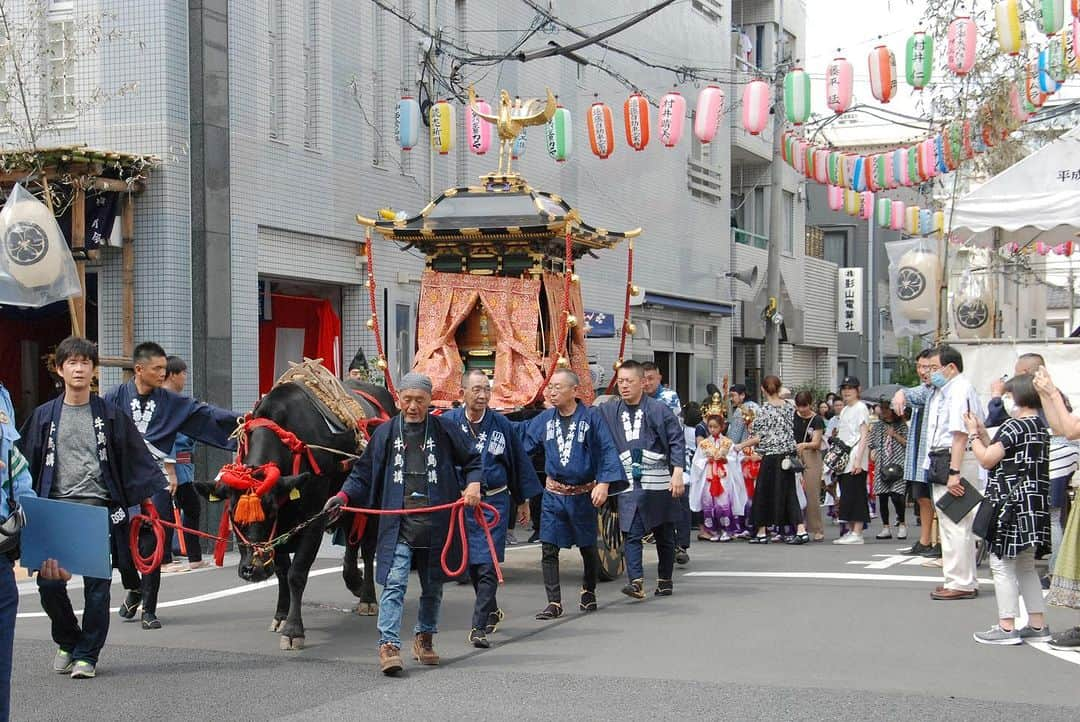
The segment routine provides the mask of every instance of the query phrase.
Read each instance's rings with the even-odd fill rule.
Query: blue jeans
[[[400,631],[404,607],[404,599],[408,584],[411,562],[415,558],[421,589],[417,622],[413,633],[437,633],[438,621],[443,589],[442,581],[432,580],[429,565],[430,549],[414,549],[399,540],[395,548],[393,560],[380,596],[377,626],[380,634],[379,646],[389,643],[401,649]]]
[[[624,536],[624,554],[628,579],[632,581],[644,578],[643,561],[643,545],[642,538],[649,532],[653,532],[658,558],[658,579],[671,580],[674,564],[676,531],[673,523],[667,522],[649,530],[645,528],[641,513],[635,514],[630,530]]]
[[[12,563],[6,555],[0,554],[0,722],[8,722],[10,714],[10,682],[11,678],[14,632],[19,599],[18,590],[14,577]]]
[[[60,648],[70,653],[75,661],[86,661],[96,665],[108,633],[110,618],[109,612],[111,579],[104,579],[84,577],[84,602],[83,623],[81,629],[74,614],[67,588],[67,583],[60,580],[44,580],[38,575],[38,585],[41,604],[51,621],[52,638]]]

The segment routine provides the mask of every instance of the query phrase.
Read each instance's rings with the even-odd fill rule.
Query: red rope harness
[[[292,474],[295,475],[299,473],[302,460],[305,456],[316,476],[322,473],[314,457],[313,453],[306,443],[300,439],[293,433],[283,428],[271,419],[259,417],[253,417],[249,414],[245,418],[243,429],[237,451],[236,463],[241,465],[248,449],[247,435],[254,429],[263,428],[273,431],[279,439],[293,454]]]
[[[129,545],[135,567],[142,574],[149,574],[159,568],[164,557],[165,526],[184,532],[214,540],[221,546],[223,559],[224,545],[228,540],[228,536],[222,536],[220,528],[218,536],[195,529],[188,528],[177,522],[171,522],[161,518],[152,502],[146,509],[147,513],[133,515],[130,526]],[[149,523],[155,542],[155,546],[148,556],[143,556],[140,551],[138,541],[143,523]],[[224,562],[218,560],[215,548],[215,563],[221,567]],[[227,506],[224,517],[230,514]]]
[[[365,254],[367,265],[367,283],[369,294],[371,330],[374,332],[377,356],[377,361],[383,372],[387,389],[396,400],[397,395],[392,380],[384,353],[377,314],[376,301],[376,289],[373,270],[373,249],[371,232],[368,228],[365,237]]]

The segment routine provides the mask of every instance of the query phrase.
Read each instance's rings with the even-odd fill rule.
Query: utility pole
[[[874,312],[876,308],[875,301],[876,282],[875,271],[875,221],[874,216],[872,212],[868,221],[868,255],[866,284],[867,288],[868,304],[867,313],[864,314],[867,320],[868,333],[867,337],[868,387],[874,386],[875,377],[874,368],[874,355],[875,335],[874,322],[876,316],[879,320],[878,328],[880,331],[880,315]]]
[[[780,250],[781,236],[786,230],[783,215],[783,171],[781,159],[782,135],[785,111],[783,99],[785,69],[783,63],[784,30],[783,25],[783,0],[780,0],[777,28],[773,94],[774,99],[772,128],[773,136],[773,157],[770,168],[770,211],[766,282],[767,297],[776,301],[774,313],[778,313],[781,293],[780,282]],[[765,374],[779,374],[779,356],[780,326],[770,317],[765,320],[764,369]]]

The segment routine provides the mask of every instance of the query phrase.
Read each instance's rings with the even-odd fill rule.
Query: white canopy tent
[[[978,244],[999,246],[1008,242],[1016,242],[1022,246],[1037,240],[1053,244],[1077,239],[1080,224],[1080,127],[1076,127],[954,202],[949,226],[952,232],[965,240],[974,235]],[[994,230],[1000,231],[998,238],[994,238]]]

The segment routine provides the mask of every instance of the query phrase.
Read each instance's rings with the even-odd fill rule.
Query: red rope
[[[383,372],[387,389],[396,400],[397,394],[392,381],[387,362],[385,358],[377,315],[376,298],[376,290],[373,269],[373,247],[370,229],[366,231],[365,242],[365,253],[367,265],[367,278],[372,326],[372,330],[375,336],[376,349],[378,361],[383,365]]]
[[[149,504],[145,513],[134,515],[131,520],[129,538],[129,546],[136,569],[142,574],[152,573],[160,566],[164,557],[165,541],[165,526],[179,531],[214,540],[224,549],[224,545],[228,540],[228,536],[222,536],[223,531],[219,528],[219,535],[210,534],[197,529],[188,528],[179,523],[171,522],[161,518],[153,504]],[[155,546],[148,556],[143,556],[140,551],[138,541],[143,523],[149,523],[155,542]],[[226,522],[230,511],[227,504],[223,518]],[[215,564],[222,567],[223,561],[219,561],[215,549]]]
[[[555,357],[533,401],[539,401],[554,374],[558,368],[558,360],[564,356],[568,357],[568,318],[570,310],[570,293],[573,271],[573,253],[572,237],[569,224],[567,222],[565,238],[565,252],[562,307],[560,315],[559,332],[556,339]]]
[[[372,509],[343,506],[339,508],[344,512],[352,512],[358,515],[350,536],[358,539],[363,535],[367,521],[367,515],[405,515],[450,510],[450,522],[446,539],[440,557],[443,572],[449,577],[456,577],[464,573],[468,567],[468,541],[465,520],[465,501],[463,497],[451,503],[433,506],[408,509]],[[498,561],[491,530],[499,524],[501,516],[497,509],[486,502],[481,502],[473,510],[474,516],[485,535],[491,557],[499,583],[503,583],[504,579]],[[461,565],[456,569],[450,569],[448,559],[456,535],[460,539],[462,551]],[[485,512],[489,511],[494,516],[489,523]]]
[[[620,342],[617,360],[620,364],[624,359],[626,340],[630,323],[631,303],[633,272],[633,242],[631,238],[628,244],[627,279],[625,294],[623,321],[620,337]],[[617,373],[612,375],[612,378],[606,390],[606,394],[611,394],[615,386]]]

